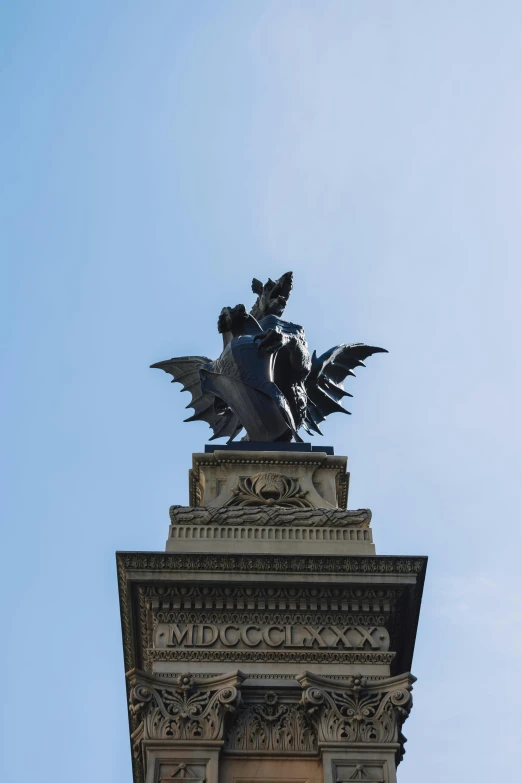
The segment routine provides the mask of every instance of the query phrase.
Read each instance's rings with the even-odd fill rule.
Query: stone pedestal
[[[348,511],[347,459],[324,452],[289,451],[250,451],[220,447],[209,453],[195,454],[189,476],[190,506],[171,506],[169,533],[165,553],[119,553],[117,557],[125,660],[128,688],[135,783],[157,783],[185,778],[213,783],[267,783],[338,783],[352,780],[396,782],[396,768],[404,752],[403,724],[411,708],[412,677],[410,670],[426,565],[425,557],[382,557],[375,554],[368,509]]]

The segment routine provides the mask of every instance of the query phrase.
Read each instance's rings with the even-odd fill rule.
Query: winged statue
[[[204,356],[188,356],[169,359],[150,365],[169,373],[191,396],[190,406],[195,413],[184,421],[206,421],[214,432],[210,440],[227,436],[229,444],[245,429],[243,440],[273,442],[303,441],[298,432],[303,428],[309,435],[322,434],[319,425],[333,412],[350,413],[340,404],[344,396],[353,396],[344,389],[344,379],[355,374],[356,367],[364,367],[364,360],[376,353],[387,353],[385,349],[360,343],[337,345],[319,356],[315,352],[310,356],[303,328],[282,318],[293,284],[293,272],[287,272],[275,281],[269,279],[265,284],[254,278],[251,291],[258,296],[250,312],[242,304],[223,308],[218,319],[218,331],[223,337],[223,351],[215,361]]]

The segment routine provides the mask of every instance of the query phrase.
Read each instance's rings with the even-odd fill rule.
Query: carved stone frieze
[[[240,709],[228,734],[224,748],[229,751],[285,752],[292,751],[313,752],[317,750],[317,735],[314,717],[302,705],[293,703],[282,703],[275,692],[269,690],[261,703],[245,705]]]
[[[193,572],[202,571],[249,573],[255,572],[266,573],[299,574],[319,573],[324,574],[414,575],[421,574],[425,566],[426,559],[421,557],[398,557],[390,556],[360,557],[356,556],[284,555],[184,554],[167,554],[150,552],[148,553],[118,553],[119,564],[124,570],[187,571]]]
[[[318,612],[316,611],[366,613],[367,611],[389,613],[403,595],[403,587],[364,587],[288,585],[227,585],[215,584],[160,585],[143,586],[143,598],[150,603],[151,607],[160,611],[175,610],[216,610],[220,612],[255,611]],[[312,622],[312,618],[307,616],[305,622]]]
[[[132,671],[128,677],[130,689],[129,707],[133,729],[132,735],[133,751],[136,758],[141,758],[142,745],[146,740],[201,741],[214,741],[223,739],[225,730],[225,718],[235,712],[240,700],[239,688],[244,676],[237,672],[212,678],[196,679],[190,674],[179,675],[174,682],[146,676],[141,672]]]
[[[169,512],[172,525],[207,525],[230,526],[272,526],[325,527],[347,527],[368,528],[371,521],[371,513],[369,509],[348,510],[344,509],[314,508],[286,508],[281,505],[273,505],[268,503],[261,508],[254,506],[242,506],[238,508],[232,504],[218,508],[206,507],[195,507],[171,506]]]
[[[318,718],[318,743],[396,743],[400,746],[397,763],[402,759],[405,739],[401,732],[402,725],[408,716],[412,705],[411,690],[415,679],[410,673],[376,682],[368,681],[366,677],[360,675],[347,678],[345,685],[333,684],[326,678],[317,676],[307,672],[296,677],[303,688],[302,704]]]

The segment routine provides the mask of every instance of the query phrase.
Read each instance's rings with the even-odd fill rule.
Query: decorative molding
[[[245,675],[245,679],[283,679],[296,680],[296,674],[286,674],[264,673],[249,673]],[[342,680],[346,681],[348,675],[344,674],[328,674],[328,680]],[[371,680],[373,682],[388,679],[390,678],[385,675],[372,675]],[[197,676],[203,676],[202,674]]]
[[[144,660],[147,670],[154,662],[179,661],[188,663],[195,662],[239,662],[272,663],[276,662],[309,664],[318,663],[328,663],[333,665],[346,664],[383,664],[390,665],[395,657],[395,652],[361,652],[326,650],[322,651],[314,650],[286,650],[226,649],[157,649],[149,648],[144,651]]]
[[[416,575],[422,573],[427,558],[390,556],[276,555],[192,554],[188,553],[171,554],[157,553],[117,553],[124,570],[143,571],[191,571],[257,573],[329,574],[386,575]]]
[[[245,674],[245,681],[254,679],[269,680],[295,680],[296,675],[293,673],[258,673],[250,672]],[[346,681],[348,675],[346,674],[328,674],[328,679],[333,681],[338,680],[342,680]],[[204,673],[198,672],[198,677],[199,679],[219,676],[219,673],[213,672]],[[165,672],[161,674],[162,679],[167,679],[176,678],[180,675],[176,672],[166,673]],[[390,678],[386,675],[372,675],[371,678],[372,682]]]
[[[305,465],[326,470],[346,471],[346,458],[330,455],[318,460],[318,453],[302,452],[291,452],[293,458],[280,458],[277,451],[276,456],[266,457],[259,456],[255,457],[246,456],[251,452],[246,451],[236,452],[217,450],[211,453],[193,453],[193,470],[198,470],[201,466],[218,464],[223,465],[229,464],[244,465],[260,465],[299,466]],[[267,452],[252,452],[256,454],[263,454]],[[242,455],[232,457],[231,454]]]
[[[397,763],[403,758],[405,739],[401,732],[402,725],[408,716],[412,705],[411,691],[415,678],[409,673],[375,683],[360,675],[348,677],[345,685],[337,684],[333,687],[331,682],[326,678],[306,672],[296,677],[303,688],[302,704],[311,712],[317,715],[319,743],[398,743],[400,747]]]
[[[278,695],[271,690],[264,694],[263,702],[244,706],[238,713],[226,739],[225,750],[230,751],[275,752],[313,752],[317,750],[317,734],[313,716],[299,704],[285,703],[280,702]]]
[[[266,504],[264,508],[243,506],[240,508],[234,507],[233,502],[228,505],[216,508],[208,507],[187,507],[175,505],[170,507],[169,514],[172,525],[212,525],[269,527],[274,526],[294,526],[315,528],[336,527],[369,528],[372,516],[370,509],[348,510],[344,509],[314,508],[286,508],[280,505]]]
[[[356,546],[352,553],[374,553],[371,551],[359,550],[360,544],[364,547],[373,546],[372,529],[355,527],[348,528],[306,527],[251,526],[171,525],[168,538],[176,542],[172,545],[168,544],[168,551],[177,551],[189,541],[191,546],[195,541],[197,546],[203,545],[213,547],[213,542],[229,551],[236,544],[259,551],[258,545],[262,542],[267,542],[272,548],[282,542],[287,542],[294,548],[303,544],[309,549],[312,544],[317,553],[329,546],[337,547],[345,543]]]
[[[165,611],[176,609],[183,611],[198,610],[210,610],[235,612],[242,611],[270,612],[270,617],[277,617],[272,612],[284,611],[289,612],[316,612],[320,611],[361,613],[364,617],[368,611],[389,614],[404,594],[403,587],[358,587],[306,585],[256,585],[214,584],[171,584],[167,587],[159,584],[143,585],[143,595],[154,610]],[[311,623],[312,617],[307,615],[306,621]]]
[[[211,678],[197,679],[188,673],[178,675],[174,683],[155,677],[150,677],[139,671],[132,670],[127,677],[130,688],[129,703],[132,731],[131,738],[135,760],[143,759],[143,743],[150,740],[192,741],[211,742],[224,739],[225,721],[228,716],[234,713],[240,702],[240,694],[239,689],[244,677],[239,671]]]
[[[316,614],[299,612],[286,614],[270,612],[263,613],[257,612],[232,612],[228,611],[212,612],[160,611],[154,612],[153,619],[154,629],[160,623],[218,623],[223,624],[236,623],[243,624],[247,623],[297,625],[328,625],[359,626],[373,626],[380,627],[384,626],[388,618],[383,615],[365,614],[366,615],[336,614],[327,613]]]
[[[131,621],[130,614],[131,610],[130,591],[130,587],[127,578],[127,569],[124,561],[117,553],[116,557],[117,565],[118,591],[119,595],[121,621],[124,659],[124,665],[126,673],[133,665],[133,639],[131,629]],[[143,627],[141,630],[143,635]]]

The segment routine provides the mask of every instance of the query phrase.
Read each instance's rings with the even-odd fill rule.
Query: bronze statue
[[[288,272],[274,282],[270,279],[264,284],[254,278],[251,288],[258,298],[249,314],[243,305],[223,308],[218,320],[218,331],[223,335],[223,351],[216,361],[203,356],[178,357],[151,365],[169,373],[193,396],[189,406],[194,408],[194,415],[184,421],[206,420],[214,432],[210,440],[227,436],[230,443],[244,428],[247,434],[242,440],[275,442],[302,441],[298,433],[300,427],[311,435],[315,432],[322,435],[319,425],[332,412],[350,413],[339,404],[344,396],[353,396],[344,390],[343,382],[368,356],[387,350],[359,343],[336,346],[317,358],[315,351],[310,358],[303,327],[281,319],[292,288],[292,273]]]

